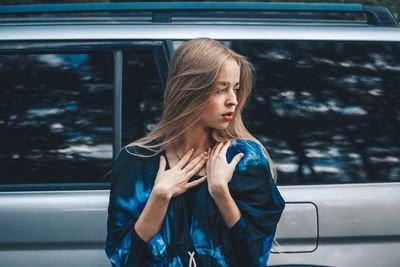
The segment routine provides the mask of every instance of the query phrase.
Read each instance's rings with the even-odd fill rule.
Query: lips
[[[222,117],[225,118],[223,119],[229,121],[233,120],[233,116],[234,112],[228,112],[223,114],[222,113]]]

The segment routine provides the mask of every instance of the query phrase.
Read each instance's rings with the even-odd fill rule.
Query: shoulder
[[[247,139],[236,139],[232,141],[229,149],[234,149],[243,153],[247,153],[255,155],[258,155],[263,153],[263,148],[261,144],[253,140]]]
[[[149,187],[152,183],[155,177],[155,173],[157,172],[158,168],[158,160],[156,160],[155,156],[149,156],[145,157],[141,156],[143,151],[136,147],[130,146],[125,146],[120,150],[116,160],[115,161],[112,168],[112,188],[118,184],[124,186],[120,186],[121,190],[126,190],[123,188],[135,188],[140,191],[141,189]]]
[[[156,168],[159,161],[159,155],[151,155],[155,153],[135,146],[124,146],[119,152],[117,157],[114,162],[113,167],[113,172],[118,172],[119,170],[123,170],[127,171],[132,174],[132,173],[136,173],[142,170],[146,169],[148,171],[153,168]]]
[[[230,162],[233,157],[239,153],[243,153],[244,155],[240,161],[238,165],[239,169],[241,166],[258,165],[263,165],[267,164],[268,166],[268,161],[265,154],[263,147],[261,144],[255,141],[247,139],[235,139],[231,144],[227,152],[227,160]]]
[[[229,187],[235,199],[237,199],[245,197],[251,199],[251,194],[262,194],[266,195],[270,194],[272,175],[269,162],[264,151],[262,144],[252,140],[236,139],[238,140],[233,141],[227,151],[227,161],[230,162],[234,156],[240,153],[245,154],[236,166],[231,182],[229,183]]]
[[[126,146],[125,146],[119,151],[117,159],[123,158],[133,160],[140,160],[138,161],[149,159],[153,159],[160,156],[160,153],[156,153],[144,148],[136,146],[128,145]]]

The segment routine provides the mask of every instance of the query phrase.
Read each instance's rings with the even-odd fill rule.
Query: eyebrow
[[[217,84],[221,85],[225,85],[229,84],[229,82],[223,81],[218,81]],[[235,85],[235,86],[240,84],[240,82],[237,82]]]

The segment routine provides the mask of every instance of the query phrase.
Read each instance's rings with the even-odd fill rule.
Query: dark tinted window
[[[156,51],[154,47],[146,49],[124,53],[123,91],[122,129],[122,147],[131,142],[144,136],[150,131],[155,124],[159,122],[161,116],[163,103],[162,104],[163,90],[160,80],[159,71],[156,69],[155,56]]]
[[[113,58],[111,53],[86,54],[88,53],[60,54],[6,54],[0,55],[0,166],[1,171],[0,178],[0,184],[47,183],[62,183],[105,182],[105,174],[111,169],[112,155],[112,121],[113,77]]]
[[[257,136],[269,149],[278,169],[278,184],[308,184],[381,182],[400,181],[400,43],[376,43],[372,44],[360,43],[290,42],[233,42],[228,44],[235,50],[247,56],[255,66],[257,74],[257,82],[252,96],[245,112],[245,117],[249,130]]]

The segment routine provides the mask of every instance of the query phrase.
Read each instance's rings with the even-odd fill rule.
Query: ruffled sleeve
[[[135,231],[134,226],[150,195],[150,190],[146,190],[143,177],[140,174],[137,161],[134,156],[130,155],[126,148],[123,148],[118,155],[117,161],[113,164],[111,185],[108,212],[106,246],[105,251],[113,266],[145,266],[150,259],[150,255],[147,251],[147,243],[140,238]]]
[[[268,260],[277,226],[286,203],[280,194],[271,174],[268,161],[260,145],[253,143],[249,144],[236,144],[236,146],[230,146],[227,156],[229,162],[235,154],[242,152],[244,156],[237,166],[229,185],[230,191],[242,215],[237,223],[229,229],[232,239],[232,247],[233,251],[236,256],[240,266],[266,266]]]

